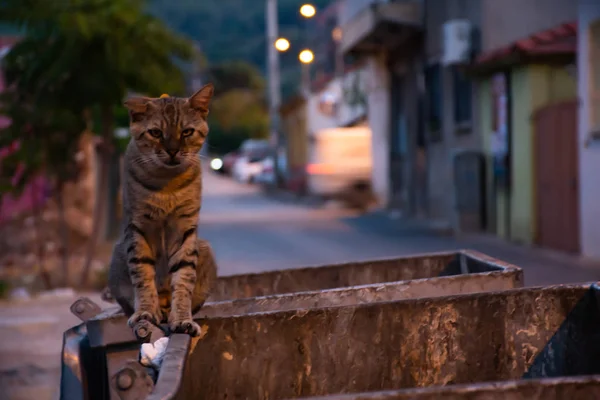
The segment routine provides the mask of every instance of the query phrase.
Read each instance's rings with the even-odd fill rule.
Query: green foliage
[[[4,299],[8,298],[10,290],[10,284],[7,280],[1,279],[0,280],[0,299]]]
[[[24,31],[25,35],[10,51],[2,62],[8,87],[13,88],[2,101],[4,114],[12,118],[12,124],[3,134],[0,143],[20,139],[21,147],[15,155],[3,161],[4,171],[14,171],[21,160],[26,160],[29,174],[42,168],[62,180],[73,176],[72,158],[80,135],[84,131],[89,110],[97,117],[100,109],[112,111],[104,114],[102,119],[92,118],[106,139],[112,140],[112,126],[126,124],[126,113],[120,105],[128,90],[159,94],[165,92],[182,95],[185,86],[184,75],[178,64],[198,59],[189,41],[171,32],[160,20],[149,14],[143,12],[144,2],[140,0],[63,0],[54,2],[43,0],[6,0],[0,3],[0,22]],[[117,120],[112,122],[113,114]]]
[[[21,73],[19,77],[19,87],[34,93],[39,97],[51,93],[63,105],[80,109],[97,105],[112,106],[120,103],[128,90],[150,93],[159,93],[167,92],[175,94],[184,92],[184,76],[174,59],[191,60],[194,55],[191,43],[168,30],[160,20],[142,11],[144,3],[138,0],[62,0],[54,3],[43,0],[6,0],[0,8],[1,18],[27,29],[27,37],[12,49],[7,57],[7,76],[11,77],[11,66],[16,66]]]
[[[265,81],[257,69],[251,65],[243,62],[235,62],[218,64],[209,68],[208,79],[216,85],[216,96],[212,103],[209,123],[210,123],[209,145],[212,152],[223,153],[236,149],[243,140],[250,138],[265,138],[268,131],[268,115],[264,95]]]
[[[41,170],[63,182],[76,177],[77,167],[73,157],[76,150],[79,135],[85,128],[84,121],[80,114],[65,108],[56,108],[52,102],[41,100],[34,104],[14,91],[9,91],[2,94],[2,113],[11,116],[12,122],[8,128],[4,129],[0,138],[0,146],[4,146],[18,140],[20,144],[18,150],[2,162],[3,173],[0,182],[1,191],[20,191],[29,178]],[[25,167],[23,175],[15,185],[11,180],[19,167]]]
[[[248,134],[244,131],[229,130],[225,131],[216,124],[211,124],[211,125],[208,143],[210,153],[215,154],[224,154],[238,149],[244,140],[248,139]]]
[[[208,67],[208,80],[214,84],[217,91],[217,95],[222,94],[235,89],[248,89],[256,93],[263,93],[265,89],[265,82],[259,71],[250,64],[242,61],[231,61],[233,62],[221,63]]]

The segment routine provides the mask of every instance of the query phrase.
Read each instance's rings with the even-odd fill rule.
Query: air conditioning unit
[[[442,59],[442,63],[446,66],[456,64],[468,63],[470,60],[472,49],[472,23],[468,20],[456,19],[454,20],[449,20],[443,24],[442,35],[443,50]]]

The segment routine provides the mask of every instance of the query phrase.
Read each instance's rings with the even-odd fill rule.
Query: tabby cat
[[[171,332],[186,333],[196,337],[201,330],[191,316],[200,309],[208,296],[216,275],[216,265],[210,245],[197,237],[197,226],[201,202],[202,182],[201,162],[198,154],[205,141],[209,129],[207,123],[208,108],[213,92],[213,86],[209,83],[189,98],[164,97],[158,98],[136,97],[128,99],[125,103],[130,115],[130,140],[124,157],[123,203],[123,226],[121,236],[114,248],[109,273],[109,287],[111,294],[129,317],[128,323],[131,328],[144,319],[156,324],[167,321]]]

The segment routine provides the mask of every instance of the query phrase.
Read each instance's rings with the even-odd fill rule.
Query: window
[[[435,64],[426,68],[425,73],[425,79],[427,103],[427,122],[426,129],[429,131],[430,141],[434,142],[441,141],[442,137],[442,83],[441,68],[439,64]]]
[[[454,112],[454,121],[456,125],[462,125],[471,123],[472,111],[472,94],[471,81],[459,67],[456,66],[452,68],[453,94]]]

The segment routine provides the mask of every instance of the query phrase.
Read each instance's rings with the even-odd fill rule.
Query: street
[[[335,206],[317,207],[303,202],[267,197],[257,187],[240,185],[228,178],[205,171],[203,206],[199,230],[201,235],[212,243],[217,259],[220,275],[226,275],[375,258],[465,248],[471,248],[518,265],[524,268],[526,286],[593,281],[600,278],[600,266],[584,262],[574,257],[519,246],[480,236],[468,236],[457,238],[436,234],[420,224],[392,218],[382,211],[358,217]],[[20,302],[3,301],[0,305],[0,384],[9,399],[53,399],[57,395],[62,337],[60,333],[79,322],[69,311],[69,306],[76,298],[76,294],[67,292],[60,295],[51,295]],[[84,294],[99,302],[98,294]]]
[[[240,185],[228,178],[209,172],[205,176],[203,205],[200,221],[200,235],[211,242],[217,258],[220,275],[227,275],[367,259],[398,256],[419,253],[470,248],[525,268],[525,285],[532,286],[600,280],[600,265],[596,263],[587,263],[576,257],[507,243],[498,239],[479,235],[468,235],[457,238],[444,235],[438,235],[420,224],[391,218],[387,213],[377,212],[362,216],[334,207],[318,207],[265,197],[257,187]]]

